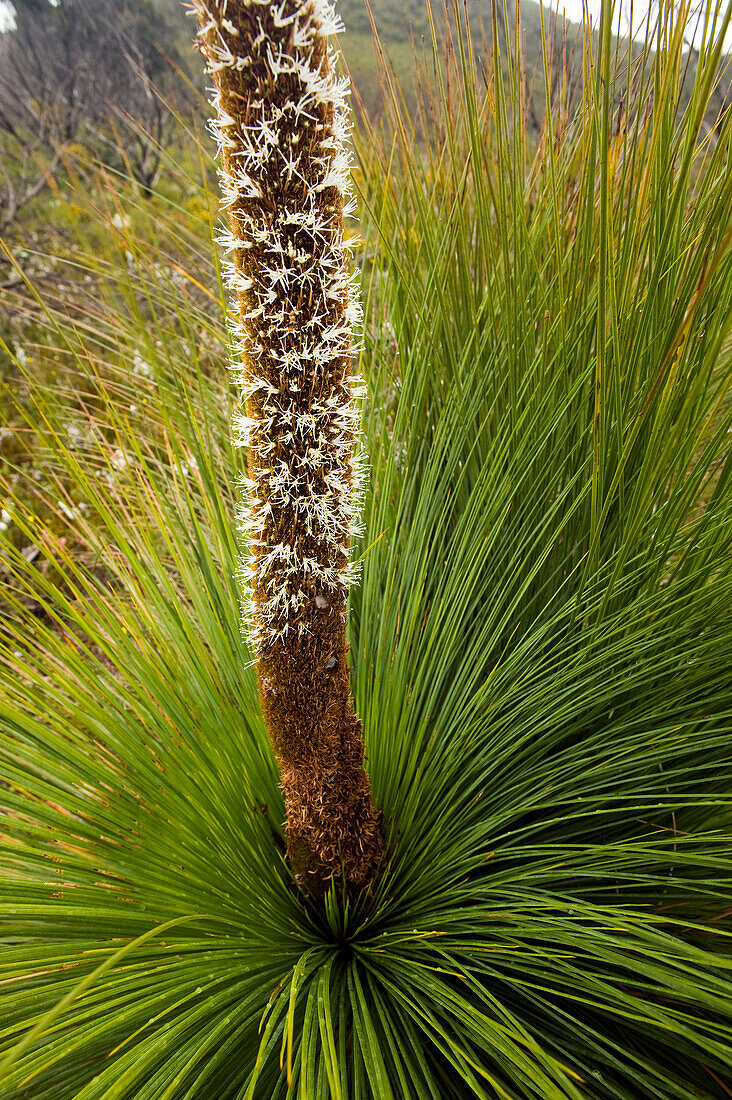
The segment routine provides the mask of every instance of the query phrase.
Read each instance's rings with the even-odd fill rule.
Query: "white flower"
[[[80,513],[76,508],[70,507],[61,500],[57,501],[57,506],[64,516],[69,520],[77,519]]]
[[[133,356],[133,363],[132,368],[134,374],[148,378],[154,379],[154,369],[152,365],[142,358],[142,356],[136,351]]]
[[[112,465],[118,470],[121,471],[125,470],[130,464],[129,458],[125,451],[120,448],[117,448],[110,457]]]

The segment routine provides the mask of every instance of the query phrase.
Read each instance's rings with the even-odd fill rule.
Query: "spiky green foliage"
[[[362,587],[352,597],[354,682],[376,802],[383,809],[389,862],[374,896],[341,913],[331,896],[322,912],[292,890],[282,855],[282,806],[238,624],[232,508],[235,457],[227,442],[225,384],[201,350],[221,340],[222,315],[184,289],[214,284],[191,234],[191,278],[166,285],[145,249],[117,269],[98,263],[105,308],[76,328],[55,314],[56,342],[80,382],[65,393],[36,392],[33,419],[48,447],[48,509],[85,500],[65,543],[18,504],[13,519],[43,551],[44,568],[7,548],[11,610],[2,631],[4,821],[3,1098],[364,1098],[724,1098],[732,1087],[730,912],[732,735],[732,491],[730,359],[732,348],[732,151],[729,114],[709,120],[728,15],[709,24],[691,92],[683,82],[682,23],[668,21],[631,68],[618,59],[606,9],[597,43],[586,42],[580,113],[556,108],[534,159],[520,129],[522,87],[516,50],[493,65],[506,76],[480,98],[465,53],[436,105],[432,150],[413,150],[406,125],[363,164],[367,288],[366,425],[372,466]],[[89,414],[85,444],[69,446],[66,423],[80,401]],[[142,377],[129,369],[136,353],[151,369]]]

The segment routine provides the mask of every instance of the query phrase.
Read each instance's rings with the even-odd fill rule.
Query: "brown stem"
[[[265,720],[280,768],[287,816],[288,855],[295,880],[311,893],[321,893],[331,875],[339,875],[342,864],[347,882],[358,889],[372,880],[382,849],[380,816],[372,806],[368,777],[363,767],[363,740],[360,722],[353,712],[350,699],[345,632],[338,608],[319,609],[309,637],[259,661],[260,690]]]

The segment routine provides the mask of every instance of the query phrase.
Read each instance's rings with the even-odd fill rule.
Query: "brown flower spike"
[[[357,527],[357,498],[361,474],[354,448],[360,421],[354,402],[362,390],[352,375],[352,327],[360,318],[358,299],[348,268],[349,248],[343,237],[350,182],[347,151],[347,82],[336,77],[327,37],[339,28],[328,0],[193,0],[200,26],[199,42],[214,81],[215,133],[219,142],[221,187],[231,229],[221,239],[231,253],[227,279],[236,299],[236,371],[247,413],[236,421],[241,442],[248,447],[247,505],[243,511],[250,552],[245,577],[250,595],[250,626],[264,718],[280,769],[286,809],[288,857],[294,878],[312,894],[322,895],[333,875],[357,890],[372,881],[382,850],[380,815],[374,808],[363,762],[363,732],[351,705],[346,630],[347,589],[353,578],[349,544]]]

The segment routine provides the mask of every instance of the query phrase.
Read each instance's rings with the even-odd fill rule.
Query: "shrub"
[[[372,468],[360,546],[364,580],[351,596],[353,687],[376,805],[383,811],[387,862],[371,893],[343,903],[332,890],[321,905],[295,889],[283,855],[282,800],[258,705],[251,655],[239,636],[232,479],[240,461],[228,442],[229,402],[221,379],[223,295],[211,304],[206,256],[168,285],[145,254],[99,274],[106,306],[87,327],[48,311],[77,390],[33,389],[30,418],[49,449],[40,494],[60,519],[81,493],[89,511],[61,528],[38,530],[31,505],[11,504],[14,520],[54,572],[7,545],[6,615],[2,636],[6,859],[2,1094],[14,1097],[385,1098],[724,1098],[731,1088],[729,967],[732,461],[729,450],[732,301],[730,110],[716,111],[724,38],[732,13],[706,21],[695,63],[683,52],[683,16],[670,13],[627,62],[605,7],[597,38],[586,36],[577,101],[558,94],[556,68],[547,50],[542,81],[549,109],[536,151],[522,128],[528,93],[516,47],[495,58],[483,92],[463,37],[439,72],[430,144],[415,149],[395,91],[393,134],[362,133],[359,183],[364,235],[366,438]],[[87,409],[85,442],[70,446],[64,424]],[[133,391],[148,396],[144,417],[128,413]],[[151,371],[130,373],[137,352]]]

